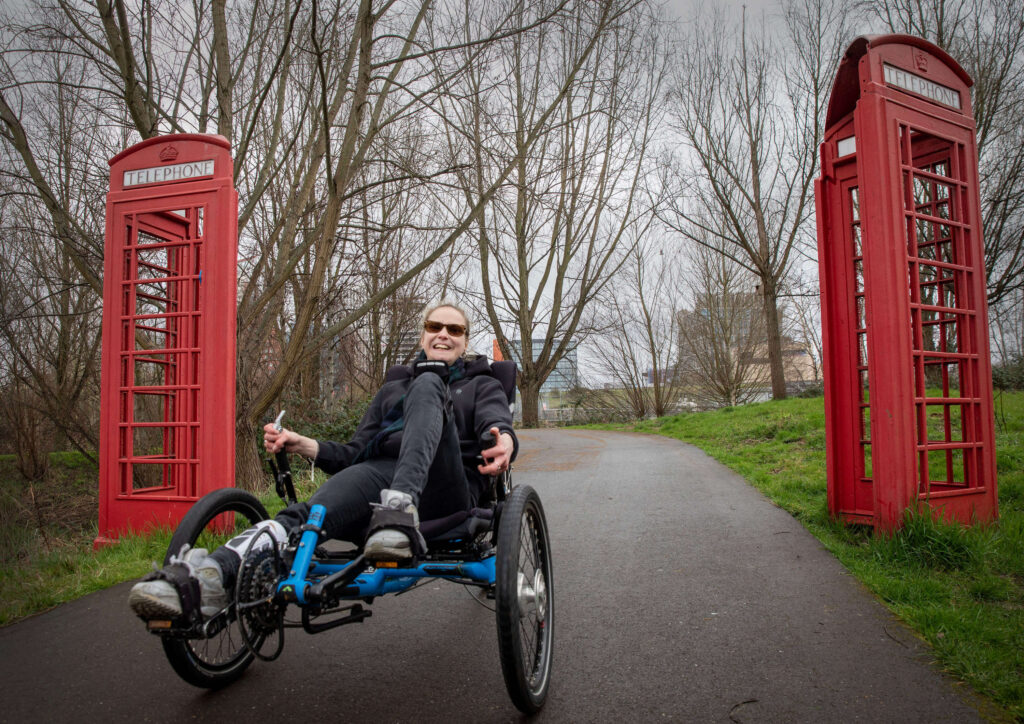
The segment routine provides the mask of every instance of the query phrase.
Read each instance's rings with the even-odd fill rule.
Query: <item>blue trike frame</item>
[[[282,651],[285,628],[300,627],[310,634],[364,621],[373,615],[367,608],[379,596],[404,593],[427,578],[478,587],[494,602],[501,666],[508,692],[517,709],[530,714],[542,707],[550,684],[553,638],[552,561],[546,521],[539,497],[530,486],[511,487],[509,478],[494,481],[494,501],[486,508],[467,511],[447,529],[438,528],[428,537],[428,552],[410,564],[370,563],[359,550],[329,551],[320,530],[325,510],[315,504],[298,537],[285,547],[255,545],[266,530],[250,538],[250,549],[236,578],[233,601],[212,616],[149,622],[149,630],[161,636],[171,666],[187,682],[210,689],[224,686],[237,679],[254,659],[273,660]],[[174,535],[165,562],[202,536],[225,513],[243,514],[253,524],[270,516],[253,495],[236,489],[222,489],[205,496],[190,510]],[[301,611],[301,623],[285,619],[285,610],[294,605]]]
[[[322,599],[325,593],[339,584],[345,588],[344,593],[336,597],[340,600],[355,600],[366,599],[407,590],[424,578],[441,578],[457,582],[488,587],[495,585],[496,567],[494,552],[478,560],[464,560],[450,561],[427,559],[412,567],[391,566],[370,568],[361,555],[346,563],[334,563],[314,558],[319,538],[318,530],[322,522],[325,511],[322,505],[313,505],[308,522],[299,542],[289,576],[278,584],[277,591],[285,600],[302,605]]]

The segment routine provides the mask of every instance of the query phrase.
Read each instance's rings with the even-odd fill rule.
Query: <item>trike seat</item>
[[[493,522],[494,513],[493,509],[475,508],[468,511],[459,511],[443,518],[420,522],[420,530],[428,544],[430,550],[444,549],[457,542],[474,540],[478,536],[491,530]]]

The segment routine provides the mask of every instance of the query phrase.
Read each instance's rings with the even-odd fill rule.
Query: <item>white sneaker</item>
[[[288,543],[288,534],[283,525],[274,519],[266,519],[258,522],[235,537],[225,544],[224,548],[232,551],[238,556],[240,560],[244,558],[254,537],[259,536],[253,545],[252,552],[271,546],[272,541],[280,547]]]
[[[402,529],[391,527],[382,527],[373,532],[364,545],[364,556],[371,561],[398,561],[413,558],[412,543],[409,535]],[[381,491],[381,504],[373,506],[376,511],[394,511],[407,514],[408,523],[404,526],[418,536],[425,550],[425,545],[419,532],[418,512],[412,501],[411,495],[401,491],[386,489]]]
[[[169,565],[183,564],[188,567],[189,575],[199,581],[201,604],[200,610],[204,617],[210,617],[228,604],[228,597],[223,585],[223,576],[219,563],[208,555],[208,550],[200,548],[186,548],[177,556],[172,556]],[[134,585],[130,592],[128,602],[133,611],[144,620],[179,618],[183,613],[182,604],[177,590],[171,582],[163,579],[155,579],[140,582]]]

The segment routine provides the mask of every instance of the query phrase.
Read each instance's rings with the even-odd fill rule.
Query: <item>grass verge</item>
[[[897,536],[876,538],[868,528],[838,524],[828,516],[826,494],[823,399],[793,399],[645,421],[634,426],[608,426],[669,436],[694,444],[745,477],[775,503],[793,515],[890,608],[931,644],[941,665],[1007,710],[1011,717],[1024,722],[1024,393],[1003,394],[997,402],[997,463],[999,471],[1000,521],[995,525],[970,529],[936,523],[925,516],[911,517]]]

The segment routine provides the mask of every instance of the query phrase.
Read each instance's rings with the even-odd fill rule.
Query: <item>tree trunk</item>
[[[263,461],[263,456],[257,444],[257,432],[254,426],[246,420],[238,420],[236,424],[236,446],[235,487],[253,492],[265,490],[269,479],[269,475]]]
[[[773,399],[779,400],[787,398],[785,375],[782,350],[780,324],[776,288],[773,280],[762,278],[763,302],[766,330],[766,340],[770,369],[772,393]]]
[[[522,411],[522,426],[526,428],[537,428],[539,423],[538,416],[539,390],[540,384],[536,381],[526,381],[520,376],[520,403]]]

